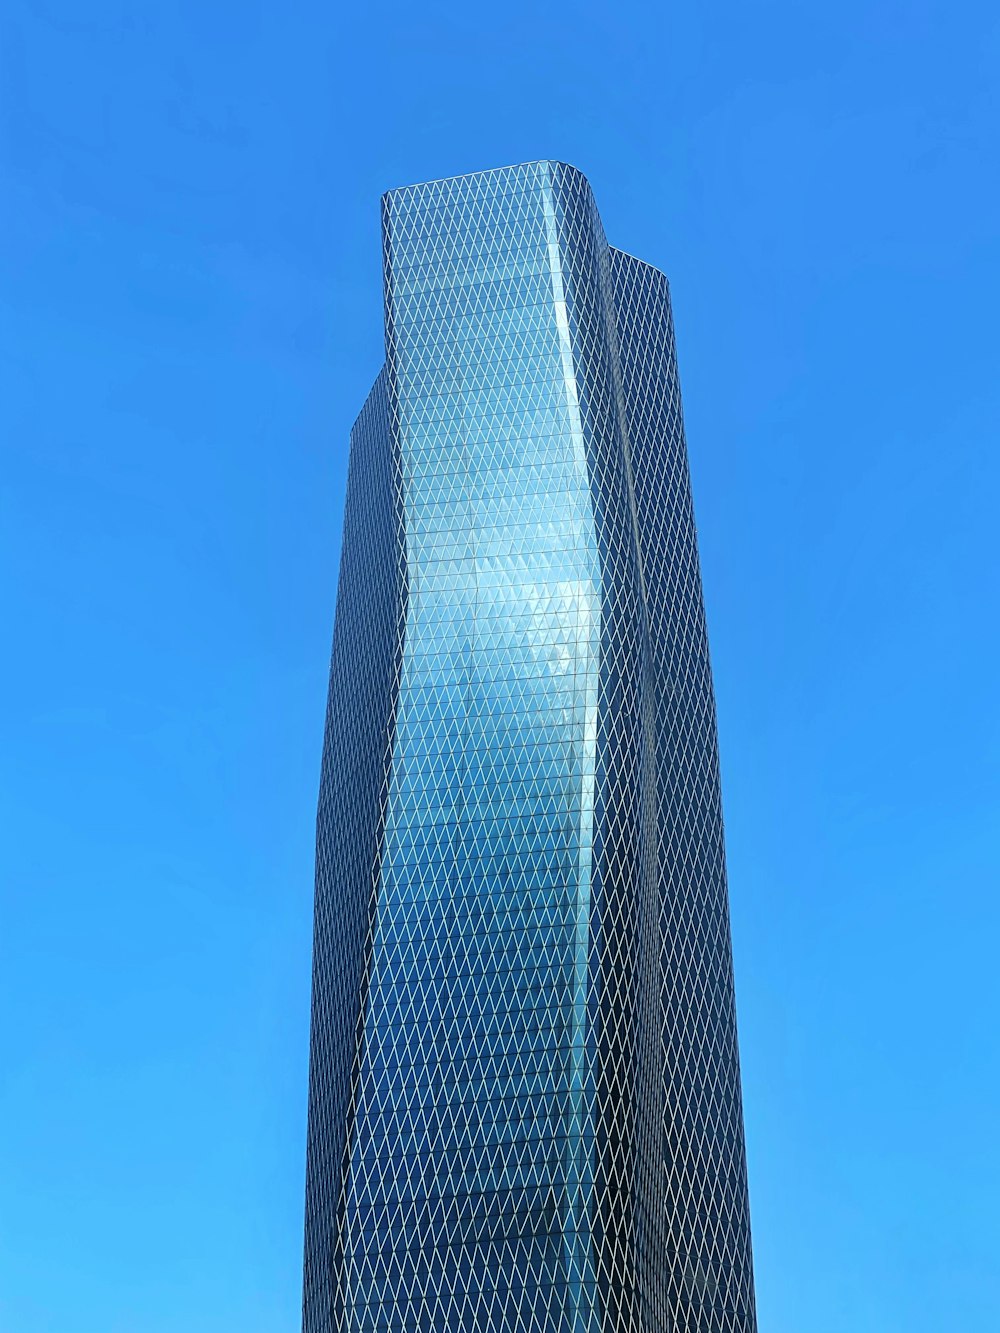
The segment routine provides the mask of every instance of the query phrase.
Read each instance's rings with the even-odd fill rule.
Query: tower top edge
[[[506,165],[426,180],[392,188],[383,192],[381,197],[383,202],[397,196],[447,183],[478,178],[487,178],[505,173],[525,170],[534,167],[546,166],[572,172],[589,186],[589,181],[583,172],[574,165],[560,159],[544,158],[530,160]]]
[[[609,249],[633,263],[638,265],[654,274],[665,282],[669,288],[670,283],[667,275],[664,270],[644,259],[618,246],[609,245]]]
[[[362,425],[367,413],[371,410],[378,395],[384,391],[386,368],[384,361],[378,371],[365,398],[362,406],[351,427],[350,434],[351,439]]]

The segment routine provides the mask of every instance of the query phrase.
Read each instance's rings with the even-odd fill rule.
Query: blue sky
[[[349,430],[381,360],[378,194],[409,182],[544,156],[569,160],[590,176],[611,242],[665,268],[672,281],[719,706],[760,1319],[766,1333],[991,1333],[1000,1326],[998,896],[997,588],[1000,24],[993,4],[910,0],[669,4],[356,5],[242,1],[10,0],[0,21],[0,367],[3,745],[0,749],[0,1007],[0,1326],[15,1333],[280,1333],[298,1327],[313,824]]]

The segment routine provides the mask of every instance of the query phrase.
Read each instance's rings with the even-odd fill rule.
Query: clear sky
[[[564,158],[590,176],[610,239],[671,275],[719,708],[761,1333],[994,1333],[1000,1326],[998,986],[998,438],[1000,434],[1000,28],[995,4],[938,0],[552,3],[343,5],[269,0],[9,0],[0,23],[0,131],[2,740],[0,747],[0,1325],[6,1333],[291,1333],[299,1319],[313,827],[349,428],[382,359],[378,194],[388,187],[537,157]]]

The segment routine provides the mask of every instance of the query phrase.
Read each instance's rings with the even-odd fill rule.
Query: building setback
[[[382,198],[386,359],[352,434],[318,817],[304,1286],[304,1333],[751,1333],[756,1327],[714,703],[667,280],[658,270],[608,246],[588,182],[576,169],[548,160],[395,190]]]

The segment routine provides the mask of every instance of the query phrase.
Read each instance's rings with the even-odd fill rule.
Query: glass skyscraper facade
[[[304,1333],[749,1333],[756,1328],[714,706],[667,280],[655,269],[608,246],[589,185],[575,168],[538,162],[395,190],[382,199],[386,359],[352,434],[318,819],[304,1294]]]

